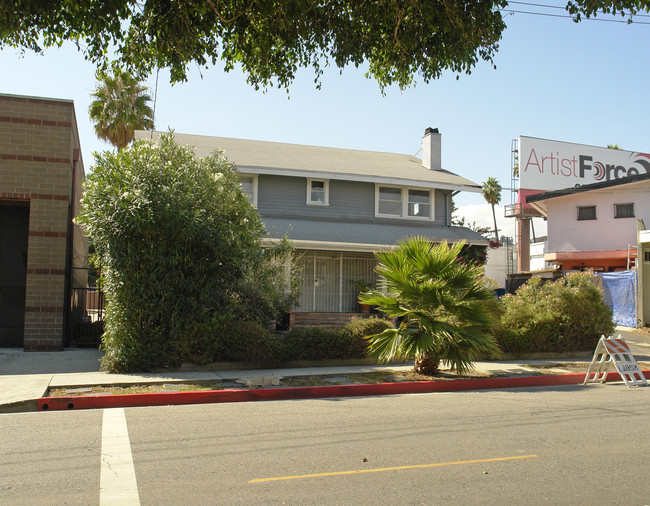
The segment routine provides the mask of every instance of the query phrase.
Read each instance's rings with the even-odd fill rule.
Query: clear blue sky
[[[650,152],[650,101],[648,97],[650,74],[646,55],[650,37],[650,17],[638,17],[635,24],[586,21],[576,25],[569,19],[519,14],[505,16],[508,26],[495,59],[497,70],[480,62],[471,75],[446,74],[442,79],[402,91],[391,87],[383,97],[376,82],[365,78],[363,69],[345,68],[341,76],[336,68],[324,74],[322,90],[315,89],[311,69],[301,72],[288,93],[283,90],[255,91],[238,70],[225,74],[220,66],[202,71],[202,79],[197,67],[191,70],[188,82],[170,86],[167,72],[160,71],[156,109],[156,129],[172,128],[179,132],[411,154],[418,152],[425,127],[438,127],[442,135],[442,166],[480,184],[492,175],[506,188],[510,186],[510,140],[522,135],[595,145],[618,144],[625,149]],[[94,69],[71,44],[62,48],[47,50],[43,56],[28,54],[21,58],[15,49],[0,50],[0,92],[74,99],[86,171],[91,170],[93,151],[111,148],[95,138],[87,113],[91,93],[95,88]],[[461,194],[454,199],[459,206],[484,203],[481,194]],[[542,11],[538,8],[511,4],[512,9]],[[501,202],[510,203],[510,192],[504,191]],[[155,75],[145,83],[155,88]]]

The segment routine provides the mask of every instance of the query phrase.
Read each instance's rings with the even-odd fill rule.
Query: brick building
[[[78,212],[81,180],[85,177],[73,101],[65,100],[0,94],[0,347],[22,347],[26,350],[61,350],[66,344],[66,325],[70,325],[75,308],[70,295],[73,286],[86,287],[85,270],[74,268],[85,266],[87,259],[87,242],[72,219]]]

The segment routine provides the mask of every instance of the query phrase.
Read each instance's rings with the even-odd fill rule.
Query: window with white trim
[[[257,186],[258,178],[257,174],[240,174],[240,182],[242,191],[248,198],[250,202],[257,206]]]
[[[307,179],[307,205],[329,205],[329,180],[323,179]]]
[[[408,216],[428,218],[430,217],[430,190],[424,190],[408,189]]]
[[[434,218],[433,213],[433,190],[427,189],[377,185],[376,184],[375,215],[381,217],[387,217],[430,220]]]
[[[402,215],[402,192],[401,188],[391,187],[385,187],[379,186],[377,189],[377,214],[401,217]]]

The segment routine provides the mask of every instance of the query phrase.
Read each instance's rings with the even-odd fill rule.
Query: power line
[[[557,9],[566,10],[565,8],[560,6],[550,5],[541,4],[525,2],[515,1],[508,1],[508,4],[514,4],[530,6],[546,8],[551,9]]]
[[[508,0],[508,4],[513,4],[544,8],[547,9],[554,9],[566,11],[566,7],[559,6],[555,5],[551,5],[535,3],[518,1],[512,1]],[[632,16],[637,17],[650,17],[648,14],[643,14],[637,13]],[[619,12],[624,13],[624,11],[622,10]]]
[[[515,14],[524,14],[541,16],[548,17],[569,19],[573,20],[574,18],[570,15],[564,15],[547,13],[539,12],[523,11],[511,9],[499,9],[500,12]],[[617,23],[621,23],[630,24],[627,20],[609,19],[599,18],[593,17],[586,18],[586,17],[581,20],[595,21]],[[636,21],[631,24],[640,25],[650,25],[650,22]]]

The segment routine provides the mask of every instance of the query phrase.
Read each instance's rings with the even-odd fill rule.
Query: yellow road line
[[[347,475],[371,473],[402,470],[428,468],[468,464],[497,462],[504,461],[538,458],[538,455],[533,454],[529,455],[506,457],[485,459],[426,464],[394,467],[356,470],[311,474],[288,476],[264,478],[250,480],[248,483],[257,483],[289,480],[311,478],[325,477]]]

